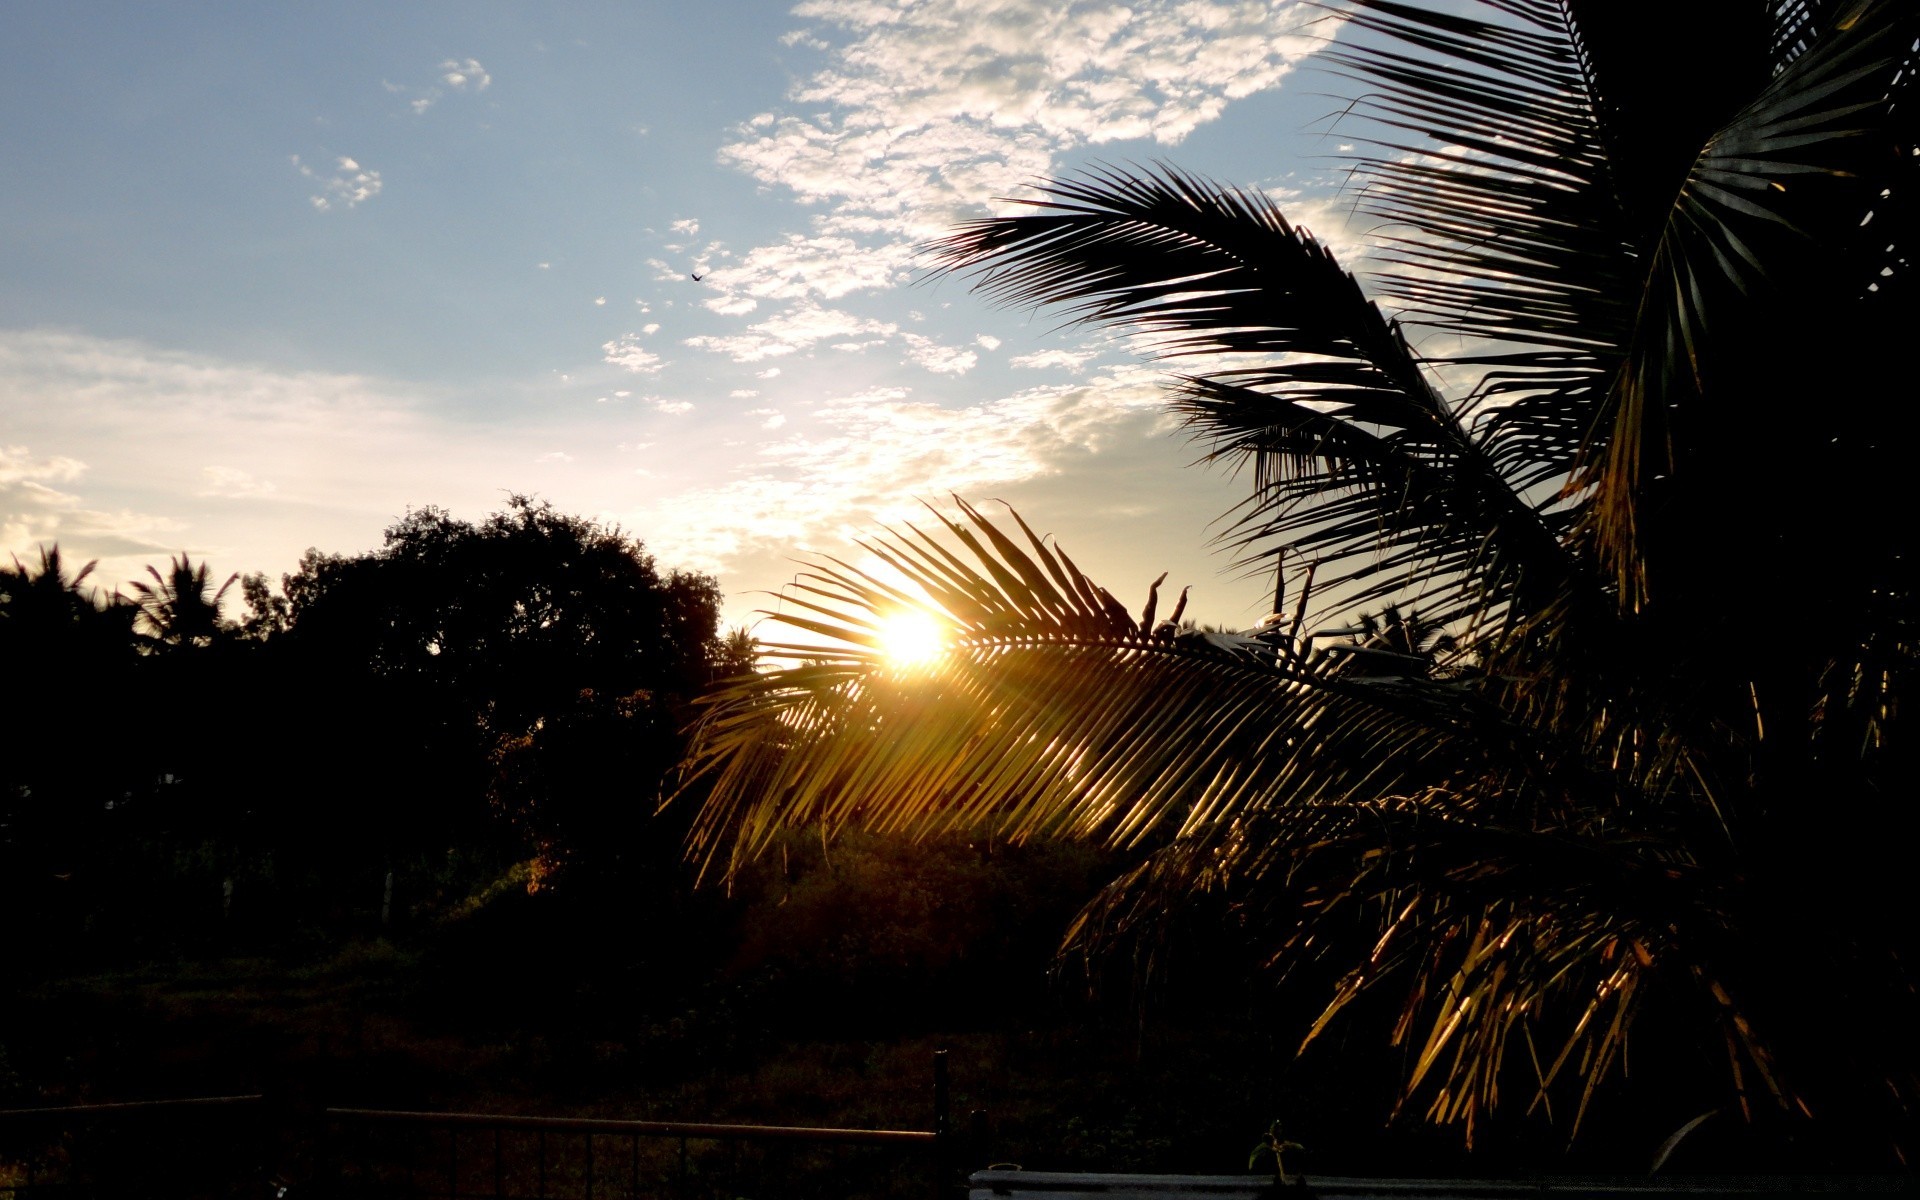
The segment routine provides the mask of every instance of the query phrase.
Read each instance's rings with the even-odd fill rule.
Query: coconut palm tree
[[[1478,0],[1471,13],[1395,0],[1350,0],[1344,36],[1323,57],[1362,87],[1348,111],[1373,121],[1371,149],[1355,163],[1355,210],[1376,223],[1365,284],[1267,198],[1166,168],[1105,170],[1048,183],[1019,211],[966,224],[936,247],[937,262],[1005,302],[1044,305],[1143,337],[1177,368],[1171,400],[1215,460],[1252,468],[1234,536],[1244,563],[1307,562],[1319,596],[1351,612],[1388,603],[1458,640],[1472,671],[1355,672],[1307,636],[1308,590],[1249,634],[1163,636],[1084,576],[1058,546],[973,509],[869,540],[884,573],[827,559],[790,590],[786,660],[715,697],[687,764],[704,795],[692,852],[729,870],[796,823],[1094,838],[1140,851],[1139,864],[1084,915],[1073,936],[1095,942],[1154,918],[1179,896],[1219,892],[1264,920],[1273,965],[1323,964],[1334,980],[1312,1040],[1343,1014],[1385,1014],[1384,1036],[1407,1049],[1404,1104],[1466,1131],[1514,1097],[1575,1130],[1596,1096],[1623,1097],[1631,1030],[1659,1048],[1633,1065],[1672,1104],[1849,1124],[1893,1146],[1911,1145],[1920,1062],[1906,865],[1919,777],[1899,716],[1915,668],[1913,547],[1895,413],[1906,402],[1920,134],[1913,86],[1920,7],[1891,0],[1714,0],[1665,8],[1590,0]],[[885,652],[891,613],[931,614],[945,647],[911,669]]]
[[[215,588],[211,582],[208,563],[193,564],[185,553],[171,560],[165,575],[150,565],[146,569],[154,583],[135,581],[131,584],[140,620],[147,634],[160,644],[179,646],[204,646],[212,643],[228,626],[220,611],[226,593],[240,580],[237,572]]]

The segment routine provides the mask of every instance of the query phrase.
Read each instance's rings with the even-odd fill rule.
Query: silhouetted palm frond
[[[1914,1144],[1920,1046],[1905,850],[1919,833],[1920,770],[1901,718],[1919,666],[1906,434],[1920,169],[1920,6],[1898,0],[1712,0],[1661,6],[1605,0],[1483,0],[1469,7],[1349,0],[1346,31],[1325,58],[1364,88],[1349,110],[1371,123],[1356,207],[1378,221],[1369,289],[1267,198],[1163,167],[1052,180],[1014,212],[966,224],[934,248],[936,262],[1006,302],[1044,306],[1136,336],[1172,367],[1171,402],[1215,458],[1253,468],[1235,529],[1246,557],[1300,563],[1353,614],[1342,633],[1282,622],[1240,635],[1184,635],[1133,615],[1022,524],[1012,537],[976,512],[867,543],[879,568],[824,562],[791,590],[784,620],[810,639],[771,648],[778,664],[719,693],[700,725],[689,771],[709,789],[694,852],[731,868],[792,824],[1095,838],[1138,854],[1134,868],[1080,918],[1075,943],[1105,946],[1159,922],[1182,896],[1219,894],[1261,935],[1276,971],[1325,965],[1336,982],[1315,1036],[1365,996],[1400,989],[1385,1036],[1407,1050],[1406,1100],[1435,1120],[1475,1126],[1516,1090],[1571,1126],[1625,1069],[1629,1034],[1657,1013],[1656,1087],[1734,1111],[1813,1116],[1893,1147]],[[883,652],[890,613],[915,608],[946,629],[944,649],[910,670]]]

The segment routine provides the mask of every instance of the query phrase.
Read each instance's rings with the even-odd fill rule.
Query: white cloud
[[[214,465],[201,468],[202,487],[197,496],[230,499],[256,499],[270,496],[278,490],[274,483],[259,479],[249,472],[238,468]]]
[[[989,334],[980,334],[975,339],[976,343],[989,351],[997,350],[1002,343],[1001,339]]]
[[[485,90],[492,83],[492,77],[477,59],[467,58],[463,60],[449,59],[441,64],[441,82],[456,91],[472,90],[476,92]]]
[[[346,528],[358,531],[344,549],[373,544],[382,526],[409,503],[448,501],[472,466],[454,467],[455,460],[488,461],[459,434],[427,429],[417,413],[418,398],[363,377],[333,373],[277,371],[123,341],[55,331],[0,330],[0,393],[9,399],[8,427],[21,437],[0,449],[0,553],[31,554],[35,545],[58,543],[75,561],[102,560],[98,578],[106,588],[140,576],[144,566],[171,553],[213,554],[220,569],[291,568],[297,551]],[[270,496],[280,504],[232,503]],[[300,528],[283,527],[297,512]]]
[[[750,311],[753,305],[741,303],[746,300],[794,300],[812,297],[831,301],[857,291],[888,289],[908,280],[914,251],[911,245],[898,241],[871,247],[846,236],[805,236],[790,233],[783,240],[754,248],[738,261],[714,267],[701,280],[719,291],[719,296],[706,302],[709,308],[722,313]]]
[[[651,336],[656,333],[661,327],[659,323],[655,322],[651,322],[642,326],[641,333]]]
[[[1048,170],[1056,153],[1078,146],[1141,138],[1171,146],[1219,115],[1228,102],[1276,86],[1298,61],[1317,48],[1332,22],[1312,30],[1317,11],[1298,0],[1148,0],[1129,6],[1044,0],[920,0],[911,10],[870,0],[807,0],[793,11],[843,38],[832,47],[829,63],[790,92],[794,113],[763,113],[742,127],[722,156],[767,184],[790,188],[803,202],[832,204],[823,233],[886,232],[911,242]]]
[[[741,388],[732,390],[729,394],[730,398],[742,399],[755,398],[760,394],[758,390],[754,389]]]
[[[476,59],[446,59],[439,65],[438,86],[412,88],[382,80],[382,86],[390,93],[402,94],[413,93],[408,105],[415,115],[422,115],[440,101],[446,93],[443,88],[459,93],[484,91],[492,83],[492,77]]]
[[[1088,349],[1083,350],[1049,349],[1011,357],[1009,361],[1011,367],[1029,369],[1064,369],[1076,374],[1081,373],[1085,368],[1087,363],[1098,355],[1099,351]]]
[[[669,415],[682,415],[693,410],[693,404],[686,401],[672,401],[656,398],[652,402],[653,407],[659,412]]]
[[[762,379],[771,379],[780,376],[782,372],[780,367],[775,366],[756,372],[754,377]]]
[[[301,176],[314,182],[320,190],[309,197],[310,204],[318,211],[329,211],[336,206],[351,209],[379,194],[384,189],[380,171],[365,168],[354,158],[343,156],[337,157],[333,168],[329,171],[316,168],[304,162],[299,155],[292,155],[291,162]]]
[[[660,356],[643,348],[639,341],[641,334],[629,333],[603,344],[604,361],[637,374],[656,374],[665,365]]]
[[[669,498],[650,522],[651,541],[664,555],[707,569],[724,569],[754,555],[782,555],[833,536],[864,534],[876,523],[911,518],[919,497],[940,498],[952,493],[980,497],[1061,474],[1091,456],[1165,456],[1172,421],[1153,377],[1114,375],[1069,385],[1034,388],[958,411],[915,398],[906,387],[877,387],[830,399],[813,412],[809,427],[820,432],[766,443],[739,480]],[[747,415],[773,417],[768,408]]]
[[[35,458],[28,447],[20,445],[0,445],[0,487],[7,487],[30,481],[51,480],[65,482],[77,479],[86,469],[84,462],[65,456],[48,456]]]
[[[931,338],[904,332],[901,336],[906,344],[908,357],[918,365],[932,373],[959,375],[967,373],[978,363],[978,355],[974,350],[941,345]]]
[[[574,461],[574,457],[566,452],[556,450],[539,455],[534,461],[538,463],[558,462],[565,463]]]
[[[669,228],[674,232],[683,236],[690,237],[697,235],[700,228],[699,220],[690,218],[677,220],[670,223]]]
[[[830,339],[862,334],[890,335],[898,331],[895,325],[808,303],[803,303],[764,321],[750,326],[746,332],[736,335],[703,335],[685,339],[685,345],[728,356],[741,364],[794,353]]]

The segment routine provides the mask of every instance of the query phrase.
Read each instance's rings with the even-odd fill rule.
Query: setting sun
[[[882,652],[891,663],[901,666],[921,666],[939,656],[945,648],[946,631],[943,625],[930,615],[919,611],[903,611],[887,617],[880,628],[879,645]]]

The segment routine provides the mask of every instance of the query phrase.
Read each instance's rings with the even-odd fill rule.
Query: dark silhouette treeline
[[[440,892],[449,903],[516,863],[530,890],[632,877],[677,858],[679,833],[655,818],[660,780],[678,756],[686,706],[711,679],[743,668],[749,644],[719,636],[719,585],[709,576],[661,569],[635,538],[519,495],[478,524],[430,507],[408,512],[374,550],[345,556],[310,550],[277,590],[261,575],[221,580],[183,554],[122,593],[103,594],[54,547],[0,569],[0,656],[10,675],[0,720],[10,745],[0,759],[0,861],[13,960],[65,961],[397,923]]]

